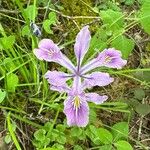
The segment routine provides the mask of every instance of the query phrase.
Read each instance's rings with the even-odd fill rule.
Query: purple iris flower
[[[45,77],[48,81],[50,85],[50,89],[55,91],[62,92],[67,92],[68,96],[64,103],[64,112],[67,118],[67,124],[70,126],[75,126],[84,127],[88,124],[89,118],[89,111],[88,102],[93,102],[96,104],[100,104],[107,100],[108,96],[104,95],[100,95],[96,93],[86,93],[85,90],[87,88],[91,88],[94,86],[105,86],[113,82],[115,80],[110,77],[108,73],[98,72],[87,73],[98,67],[105,67],[121,69],[125,64],[126,66],[127,61],[121,58],[121,52],[112,48],[106,49],[99,53],[97,57],[88,62],[87,64],[82,66],[83,59],[89,48],[91,38],[90,33],[87,25],[81,29],[76,38],[76,43],[75,41],[74,49],[77,61],[77,66],[74,66],[70,60],[61,52],[59,47],[51,40],[47,39],[44,39],[39,42],[38,49],[34,49],[34,53],[38,59],[43,60],[50,62],[54,62],[58,63],[68,69],[71,73],[66,73],[58,71],[48,71],[45,75]],[[72,78],[73,79],[73,83],[71,87],[68,86],[67,81]]]

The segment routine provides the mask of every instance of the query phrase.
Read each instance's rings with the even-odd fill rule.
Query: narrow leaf
[[[19,80],[17,75],[13,73],[12,73],[8,75],[7,78],[7,88],[9,92],[15,92],[16,87],[18,84],[18,82]]]
[[[6,95],[6,94],[5,90],[4,93],[0,88],[0,103],[2,103]]]
[[[21,150],[21,148],[15,134],[13,130],[12,123],[11,125],[10,117],[11,113],[9,112],[7,116],[7,123],[9,132],[15,145],[17,149],[17,150]]]

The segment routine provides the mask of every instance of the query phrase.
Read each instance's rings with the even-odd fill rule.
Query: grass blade
[[[21,150],[21,148],[15,134],[13,130],[12,125],[10,120],[11,112],[9,112],[7,116],[7,124],[9,132],[15,145],[17,149],[17,150]]]

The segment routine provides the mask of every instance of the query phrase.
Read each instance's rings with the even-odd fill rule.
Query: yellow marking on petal
[[[80,100],[78,96],[77,95],[74,99],[74,104],[75,108],[81,107],[80,106]]]
[[[46,52],[47,51],[49,56],[52,56],[55,52],[56,54],[56,50],[52,49],[47,50],[46,48]]]
[[[54,52],[53,50],[49,50],[48,52],[49,56],[51,56],[55,53]]]
[[[110,56],[106,56],[105,59],[105,63],[109,63],[112,59]]]

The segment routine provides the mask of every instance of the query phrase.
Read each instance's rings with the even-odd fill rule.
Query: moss
[[[89,13],[93,15],[93,13],[88,6],[85,5],[82,1],[78,0],[68,0],[70,1],[66,0],[61,0],[62,3],[64,8],[64,14],[74,16],[81,16],[81,15],[85,16],[87,15],[88,17]],[[85,3],[91,7],[92,7],[92,0],[84,0]]]
[[[84,0],[84,2],[83,2],[79,0],[61,0],[64,10],[63,11],[62,10],[63,14],[70,16],[96,16],[96,14],[90,9],[93,7],[93,3],[92,0]],[[78,25],[79,26],[83,26],[81,25],[86,24],[92,21],[93,21],[93,19],[81,18],[79,19],[75,19],[75,20]],[[69,20],[68,23],[68,27],[71,28],[72,28],[72,24],[74,27],[74,23],[73,22]],[[85,3],[88,5],[83,4]]]
[[[83,2],[80,0],[63,0],[59,1],[62,3],[61,5],[64,9],[63,8],[62,13],[68,16],[74,16],[72,17],[79,16],[96,16],[97,14],[90,9],[94,7],[94,4],[92,0],[82,0],[85,2]],[[77,23],[76,24],[70,19],[65,19],[64,22],[62,22],[64,26],[64,33],[67,33],[67,38],[66,36],[67,41],[71,41],[71,40],[75,39],[76,34],[80,31],[79,30],[76,25],[77,24],[80,28],[85,25],[90,23],[96,19],[88,18],[78,18],[73,20]],[[91,24],[90,31],[97,29],[96,28],[96,27],[95,22],[93,26]],[[72,56],[73,51],[70,51]],[[64,42],[66,42],[65,40]]]

